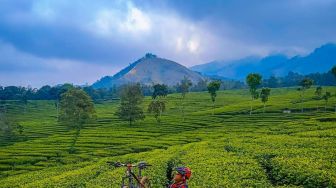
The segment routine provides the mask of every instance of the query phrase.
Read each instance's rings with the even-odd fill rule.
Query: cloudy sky
[[[0,85],[15,85],[39,87],[46,84],[52,85],[68,82],[76,84],[91,84],[103,76],[113,74],[143,56],[147,51],[162,57],[176,61],[188,67],[218,59],[223,60],[230,60],[252,55],[264,56],[276,53],[283,53],[289,56],[299,54],[304,55],[324,43],[336,41],[336,0],[187,0],[51,0],[0,0]]]

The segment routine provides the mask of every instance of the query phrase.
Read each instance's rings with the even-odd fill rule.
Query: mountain
[[[109,88],[115,85],[120,85],[130,83],[136,83],[138,82],[147,85],[151,85],[154,83],[167,84],[165,85],[171,86],[175,85],[181,81],[185,76],[189,79],[194,83],[198,82],[205,79],[205,78],[198,73],[191,70],[173,61],[157,57],[156,55],[150,54],[149,53],[145,55],[145,57],[141,58],[119,72],[113,76],[106,76],[102,78],[96,82],[92,85],[95,88]]]
[[[191,67],[190,69],[201,73],[204,75],[216,75],[225,77],[233,79],[244,80],[247,75],[252,72],[256,72],[262,74],[264,78],[268,78],[272,75],[279,76],[284,76],[291,72],[296,72],[302,74],[307,74],[319,72],[328,72],[334,64],[336,66],[336,44],[328,43],[316,49],[312,52],[306,56],[297,56],[290,58],[282,54],[277,54],[264,57],[263,58],[254,56],[244,58],[232,61],[215,61],[208,63]]]

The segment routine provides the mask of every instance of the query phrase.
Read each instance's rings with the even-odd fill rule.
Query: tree
[[[303,114],[303,102],[304,94],[305,90],[309,89],[313,84],[313,80],[312,80],[308,78],[304,78],[299,84],[300,86],[301,87],[297,89],[300,91],[301,105],[302,108],[301,111]]]
[[[331,71],[335,78],[336,78],[336,65],[332,67],[334,68],[331,69]],[[336,112],[336,103],[335,105],[335,114]],[[335,95],[336,97],[336,94]]]
[[[75,152],[75,148],[74,147],[78,138],[79,137],[81,128],[87,123],[92,120],[96,118],[95,114],[95,110],[93,102],[89,95],[84,91],[81,89],[76,88],[72,88],[67,91],[61,95],[60,106],[60,122],[64,124],[69,126],[71,129],[75,129],[76,131],[73,142],[69,149],[69,153],[73,153]]]
[[[54,89],[56,90],[50,90],[50,92],[55,98],[55,105],[57,112],[57,118],[59,121],[60,115],[60,102],[62,97],[63,96],[61,95],[69,90],[74,88],[72,84],[63,84],[62,86],[58,86],[58,87]]]
[[[182,98],[181,99],[182,112],[183,122],[184,122],[185,113],[184,110],[184,103],[186,95],[189,91],[189,89],[192,85],[191,79],[190,81],[185,75],[182,81],[181,79],[180,85],[179,83],[178,88],[178,89],[181,93]]]
[[[246,82],[249,87],[249,89],[251,96],[250,114],[251,116],[252,112],[252,105],[253,101],[259,97],[259,95],[257,91],[258,86],[261,84],[262,76],[260,74],[254,73],[250,73],[246,78]]]
[[[140,84],[129,84],[124,86],[121,92],[120,101],[120,105],[116,113],[116,114],[121,119],[129,121],[129,125],[131,126],[133,122],[137,120],[141,120],[145,118],[143,110],[141,106],[144,97],[141,90]]]
[[[323,96],[323,98],[325,101],[325,111],[327,111],[327,106],[330,96],[331,98],[331,93],[327,91]]]
[[[24,129],[23,126],[16,122],[13,118],[11,120],[4,112],[0,112],[0,133],[1,131],[3,135],[0,137],[0,141],[2,138],[4,141],[10,143],[8,142],[14,141],[20,137],[23,133]]]
[[[213,105],[213,110],[212,114],[214,115],[215,103],[215,101],[217,94],[216,92],[219,90],[221,83],[221,82],[217,80],[215,81],[211,81],[208,85],[207,87],[208,91],[210,94]]]
[[[148,108],[148,112],[150,113],[154,113],[154,116],[158,123],[162,122],[161,121],[161,117],[163,111],[164,112],[166,107],[165,106],[165,102],[163,101],[158,100],[154,100],[149,104]]]
[[[334,65],[331,70],[332,74],[336,77],[336,65]]]
[[[317,86],[319,87],[316,87],[315,94],[318,100],[320,100],[322,97],[322,90],[323,90],[321,86]],[[317,105],[317,112],[318,110],[318,103]]]
[[[152,100],[148,107],[148,112],[150,113],[154,113],[154,116],[159,124],[161,121],[161,116],[162,114],[165,110],[165,103],[164,99],[167,95],[168,93],[168,89],[166,85],[162,84],[156,84],[153,86],[154,90],[154,91],[152,95]]]
[[[268,100],[270,95],[271,89],[269,88],[262,88],[260,95],[261,100],[263,103],[263,114],[265,111],[265,107],[266,103]]]
[[[90,97],[86,92],[81,89],[75,88],[71,88],[66,92],[61,95],[60,108],[60,121],[68,125],[73,128],[79,128],[86,123],[91,120],[94,119],[95,115],[95,110],[94,105],[91,98]]]
[[[152,98],[155,99],[159,97],[166,97],[168,93],[168,89],[167,85],[163,84],[156,84],[153,86],[154,92],[153,90]]]
[[[315,94],[319,100],[320,98],[321,100],[322,94],[322,88],[323,87],[319,86],[317,88],[316,86]]]

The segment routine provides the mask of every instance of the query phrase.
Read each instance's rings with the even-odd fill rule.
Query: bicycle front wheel
[[[151,186],[150,181],[148,177],[144,176],[143,178],[142,176],[140,183],[141,181],[142,185],[145,185],[140,187],[142,188],[151,188]]]

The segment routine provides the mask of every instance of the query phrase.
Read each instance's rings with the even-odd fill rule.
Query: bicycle
[[[151,187],[149,179],[147,176],[142,176],[142,170],[148,167],[153,165],[150,165],[145,162],[139,162],[139,163],[135,165],[130,163],[125,164],[118,162],[108,162],[106,163],[111,164],[115,167],[126,167],[125,176],[122,177],[121,188],[149,188]],[[133,171],[134,166],[135,167],[138,167],[138,175],[137,177]],[[125,182],[129,181],[128,182],[128,183]],[[133,180],[135,179],[136,181]]]

